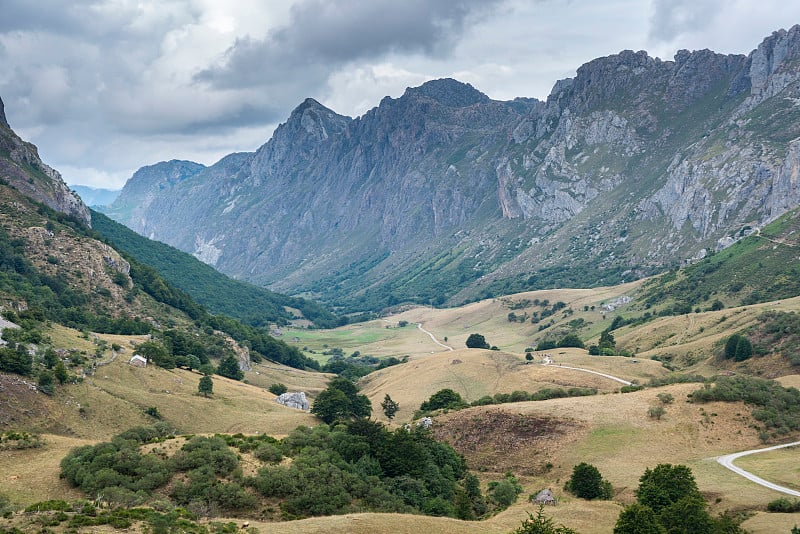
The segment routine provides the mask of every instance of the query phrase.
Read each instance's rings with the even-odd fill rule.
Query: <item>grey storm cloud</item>
[[[407,0],[403,2],[392,0],[374,0],[367,2],[355,0],[306,0],[292,7],[288,25],[271,30],[263,40],[246,37],[238,39],[226,53],[220,64],[212,66],[198,73],[194,79],[219,87],[238,87],[280,83],[288,73],[299,72],[301,77],[323,81],[334,68],[350,61],[376,57],[389,53],[419,53],[432,56],[440,55],[452,49],[465,27],[498,4],[500,0]]]

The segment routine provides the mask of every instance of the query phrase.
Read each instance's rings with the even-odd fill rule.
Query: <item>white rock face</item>
[[[309,403],[304,392],[288,392],[282,394],[276,398],[276,402],[285,406],[306,411],[309,411]]]

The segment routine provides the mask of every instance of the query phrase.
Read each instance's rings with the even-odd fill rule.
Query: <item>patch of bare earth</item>
[[[586,430],[586,426],[574,420],[541,415],[512,413],[501,409],[483,410],[469,409],[437,417],[433,430],[437,439],[447,442],[465,457],[470,468],[485,471],[503,472],[510,471],[523,475],[538,475],[548,471],[548,465],[555,461],[556,452],[568,443],[576,441]]]
[[[41,418],[48,410],[48,403],[44,396],[37,391],[37,387],[32,380],[15,375],[0,374],[0,430],[7,429],[19,429],[29,422]]]

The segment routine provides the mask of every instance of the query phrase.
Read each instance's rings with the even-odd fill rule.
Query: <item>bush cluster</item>
[[[256,510],[264,499],[279,501],[280,518],[293,518],[363,511],[420,513],[474,519],[487,513],[490,505],[481,493],[477,478],[467,472],[464,459],[448,445],[435,441],[428,430],[400,428],[391,432],[379,423],[362,418],[332,427],[322,424],[314,428],[300,427],[280,441],[265,435],[251,436],[188,436],[181,449],[170,458],[156,448],[150,453],[141,453],[141,444],[170,438],[167,426],[159,423],[152,427],[137,427],[117,436],[110,442],[74,449],[61,461],[61,477],[94,498],[99,495],[107,502],[129,507],[169,497],[168,506],[182,506],[196,514],[212,516],[222,513]],[[490,501],[498,508],[520,493],[512,476],[490,488]],[[262,465],[254,476],[243,476],[239,456],[249,452]],[[37,510],[52,509],[54,505],[41,505]],[[291,463],[280,462],[285,457],[291,457]]]
[[[570,388],[544,388],[535,392],[529,392],[521,390],[517,390],[511,393],[497,393],[492,396],[487,395],[468,403],[456,392],[450,389],[444,389],[437,392],[421,404],[419,409],[413,414],[416,418],[428,415],[440,409],[449,410],[460,410],[472,406],[483,406],[516,402],[537,401],[560,398],[597,395],[597,390],[593,388],[585,388],[574,387]]]
[[[725,376],[716,379],[713,385],[708,384],[690,394],[691,401],[698,403],[716,401],[735,402],[740,401],[753,406],[752,414],[754,418],[762,423],[767,430],[773,430],[778,434],[785,434],[800,429],[800,390],[792,387],[786,388],[774,381],[754,377],[738,376],[729,377]]]

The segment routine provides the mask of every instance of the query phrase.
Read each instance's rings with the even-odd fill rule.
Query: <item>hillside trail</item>
[[[421,323],[417,322],[419,323],[415,323],[418,329],[422,332],[428,335],[434,343],[440,346],[449,351],[454,351],[454,348],[439,341],[437,339],[432,333],[424,328]],[[386,324],[391,324],[391,322],[385,319],[381,319],[382,321],[388,323]]]
[[[422,332],[426,334],[431,338],[434,343],[450,351],[454,351],[454,348],[438,341],[434,335],[430,332],[423,328],[422,323],[416,323],[418,329]]]
[[[601,376],[621,383],[625,385],[632,385],[632,382],[623,379],[615,376],[588,369],[568,366],[563,365],[550,362],[551,363],[545,363],[542,365],[547,365],[564,369],[576,370],[577,371],[585,372]]]
[[[791,443],[764,448],[745,451],[727,455],[716,458],[717,462],[728,469],[753,482],[767,488],[796,497],[800,497],[800,491],[795,490],[769,482],[741,468],[734,465],[733,461],[741,457],[762,452],[766,452],[789,447],[800,446],[800,441],[796,441]]]

